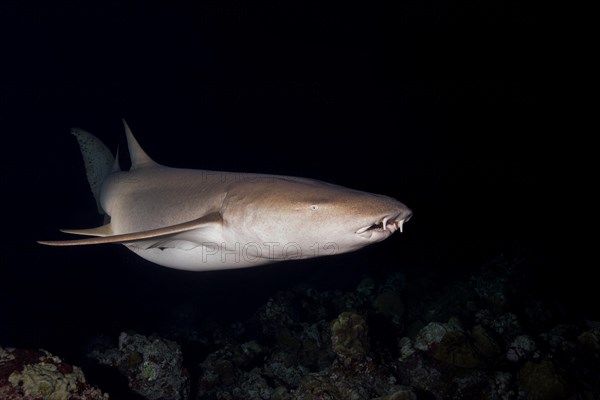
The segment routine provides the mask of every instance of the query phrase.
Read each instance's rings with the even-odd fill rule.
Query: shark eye
[[[312,206],[311,204],[308,208],[310,209],[308,210],[315,211],[319,209],[319,206],[314,204]]]

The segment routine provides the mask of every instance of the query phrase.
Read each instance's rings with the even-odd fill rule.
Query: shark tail
[[[110,150],[97,138],[91,134],[79,128],[74,128],[70,131],[77,138],[83,158],[87,177],[90,187],[95,199],[100,214],[105,214],[100,204],[100,194],[103,183],[105,179],[111,172],[120,170],[117,159],[113,156]]]

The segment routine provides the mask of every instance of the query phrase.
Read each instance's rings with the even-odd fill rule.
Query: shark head
[[[320,255],[344,253],[356,250],[373,243],[384,240],[398,230],[402,231],[403,224],[411,218],[412,212],[408,207],[391,197],[359,191],[315,180],[289,177],[266,176],[255,181],[243,183],[230,189],[223,203],[222,209],[224,232],[230,227],[235,227],[235,232],[244,234],[234,239],[246,243],[271,243],[272,256],[276,258],[305,258],[315,256],[317,251]]]

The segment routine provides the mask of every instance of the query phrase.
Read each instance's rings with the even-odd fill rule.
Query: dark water
[[[183,2],[81,2],[70,4],[25,5],[6,1],[0,6],[3,37],[8,38],[0,70],[0,123],[2,139],[2,248],[0,274],[0,345],[46,349],[78,361],[98,335],[113,336],[128,328],[149,333],[209,320],[242,321],[278,290],[305,284],[325,289],[354,287],[361,277],[408,269],[450,277],[481,265],[485,259],[518,249],[530,256],[538,277],[536,288],[570,308],[574,316],[591,317],[594,311],[585,299],[592,287],[584,268],[572,260],[565,263],[563,237],[556,221],[564,220],[564,176],[553,155],[558,146],[544,135],[548,118],[539,87],[538,59],[531,48],[529,13],[519,1],[511,7],[482,5],[460,12],[443,3],[365,4],[312,2],[272,4],[204,2],[193,6]],[[77,143],[68,130],[76,125],[100,137],[112,149],[125,148],[120,117],[125,117],[143,147],[156,161],[171,166],[306,176],[397,198],[413,209],[414,217],[405,227],[405,233],[353,254],[244,270],[191,273],[165,269],[148,263],[119,246],[52,248],[37,245],[34,240],[59,238],[58,228],[91,227],[101,223],[86,181]],[[576,295],[565,294],[576,287]]]

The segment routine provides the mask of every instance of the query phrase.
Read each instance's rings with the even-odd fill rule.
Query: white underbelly
[[[243,268],[257,266],[279,261],[273,258],[258,257],[251,252],[251,248],[244,251],[240,249],[235,249],[229,250],[221,246],[210,244],[206,246],[200,245],[191,249],[167,248],[151,248],[145,249],[137,247],[133,244],[125,244],[129,249],[141,257],[152,262],[166,267],[184,270],[195,271],[205,271],[229,269]]]
[[[184,270],[195,271],[205,271],[253,267],[281,261],[303,259],[338,254],[338,248],[329,243],[321,248],[317,245],[303,246],[297,243],[289,243],[279,246],[273,242],[263,243],[245,241],[243,245],[238,241],[228,244],[219,241],[203,242],[199,243],[181,240],[168,241],[169,247],[162,247],[158,244],[149,245],[149,242],[136,242],[125,244],[126,247],[148,261],[167,267]]]

